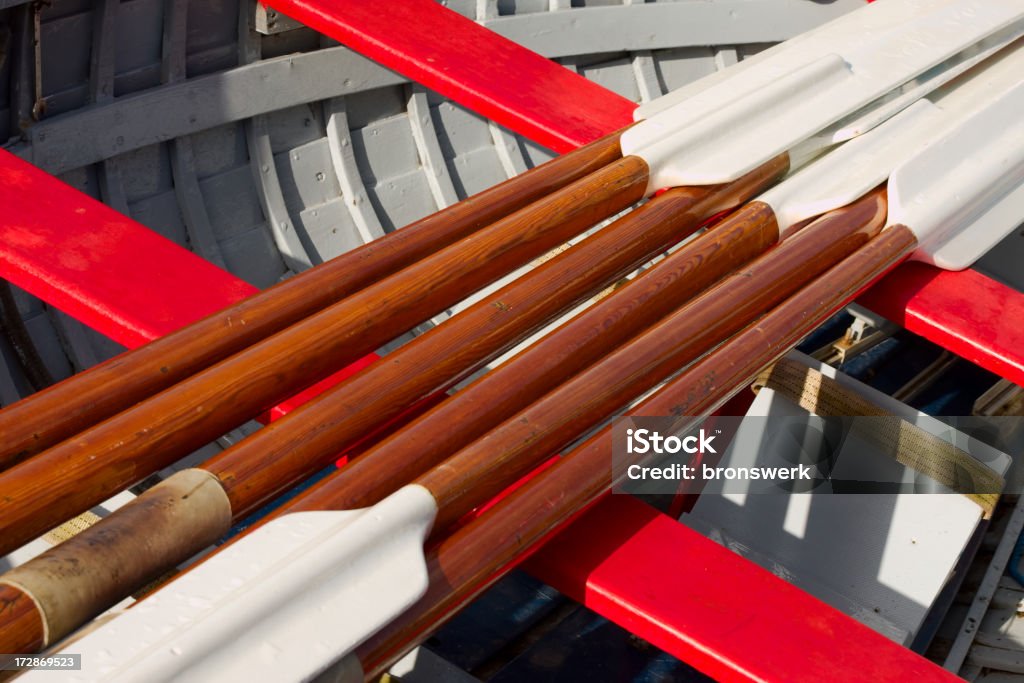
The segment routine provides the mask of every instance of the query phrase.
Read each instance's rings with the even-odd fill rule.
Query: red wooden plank
[[[555,151],[564,152],[591,141],[630,122],[636,104],[584,78],[446,8],[433,0],[391,0],[382,3],[363,0],[269,0],[266,4],[480,114]]]
[[[829,681],[960,681],[957,677],[836,610],[799,589],[635,499],[625,495],[608,495],[574,524],[557,535],[525,564],[532,573],[637,635],[721,681],[786,681],[790,683]]]
[[[257,289],[116,211],[78,191],[10,153],[0,151],[0,276],[127,347],[133,348],[197,320],[254,293]],[[372,353],[270,411],[264,421],[275,419],[378,358]]]
[[[973,270],[958,272],[945,271],[919,263],[906,263],[860,297],[860,303],[891,320],[957,354],[1019,385],[1024,385],[1024,295],[1017,291]]]
[[[255,288],[99,202],[92,199],[10,153],[0,151],[0,275],[123,345],[134,347],[202,317],[255,292]]]

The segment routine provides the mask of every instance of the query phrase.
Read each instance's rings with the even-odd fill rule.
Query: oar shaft
[[[754,201],[676,251],[626,285],[544,337],[513,358],[466,387],[281,508],[277,515],[302,510],[355,509],[372,505],[481,436],[646,329],[728,273],[777,243],[778,229],[771,207]]]
[[[346,253],[142,347],[129,352],[12,405],[0,412],[0,471],[59,442],[387,276],[471,234],[622,157],[616,133],[549,162],[414,223]]]
[[[377,675],[408,650],[424,640],[460,608],[502,576],[606,492],[612,484],[612,449],[611,428],[605,428],[563,459],[440,543],[428,560],[431,584],[425,597],[357,650],[367,678]],[[811,331],[904,258],[917,246],[911,231],[897,225],[883,233],[668,384],[629,413],[633,415],[703,415],[715,409]]]
[[[371,368],[203,465],[222,482],[236,515],[250,510],[291,483],[311,474],[379,422],[421,396],[448,387],[526,337],[532,331],[611,282],[617,280],[698,228],[704,219],[758,191],[784,172],[785,163],[776,162],[725,188],[678,188],[664,193],[609,226],[385,358],[378,368]],[[421,446],[428,439],[421,433]]]
[[[882,229],[887,215],[884,191],[877,190],[849,206],[827,215],[773,250],[751,262],[620,349],[557,388],[416,480],[434,494],[440,510],[432,533],[439,533],[477,506],[485,502],[548,457],[680,368],[732,335],[854,251]]]
[[[0,645],[4,653],[36,653],[44,647],[44,625],[42,617],[31,597],[12,586],[0,583]]]
[[[545,198],[230,357],[90,429],[0,474],[0,553],[6,552],[183,456],[402,333],[487,284],[573,237],[588,227],[636,202],[643,194],[647,180],[646,163],[633,156],[619,160]]]
[[[529,334],[532,330],[664,250],[699,226],[704,218],[745,197],[736,195],[737,186],[747,195],[756,193],[785,170],[785,160],[778,160],[765,170],[728,188],[682,188],[661,195],[457,315],[203,465],[176,474],[90,528],[0,578],[24,587],[43,603],[51,637],[59,637],[75,626],[214,542],[227,531],[232,517],[242,515],[270,496],[316,470],[376,426],[419,397],[449,385]],[[139,534],[153,536],[143,552],[136,544]],[[62,576],[59,590],[49,591],[58,575]],[[46,590],[42,599],[33,589],[36,585]]]

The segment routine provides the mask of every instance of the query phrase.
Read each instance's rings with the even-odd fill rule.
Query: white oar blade
[[[920,245],[913,258],[952,270],[966,269],[1019,225],[1024,216],[1024,83],[1019,81],[991,105],[970,117],[895,170],[889,179],[889,224],[904,224],[916,233]]]
[[[842,46],[851,39],[858,40],[865,35],[874,35],[891,30],[898,25],[913,21],[922,14],[949,5],[951,0],[888,0],[843,15],[812,30],[800,34],[760,52],[726,68],[699,79],[639,106],[634,110],[634,119],[638,121],[649,119],[673,106],[690,100],[702,93],[755,67],[761,67],[766,62],[787,59],[805,58],[810,55],[820,56],[841,48],[828,45]],[[1006,0],[1010,4],[1017,0]]]
[[[436,502],[426,489],[410,484],[373,507],[349,512],[303,512],[286,515],[260,528],[132,608],[67,646],[67,652],[81,653],[84,669],[70,680],[136,681],[149,683],[168,680],[308,680],[352,650],[419,599],[429,585],[422,546],[436,516]]]
[[[1018,44],[974,69],[969,76],[932,93],[874,129],[844,144],[796,173],[757,199],[772,206],[781,229],[851,203],[885,181],[896,168],[910,160],[932,142],[940,139],[973,116],[1000,101],[1006,92],[1024,80],[1024,44]]]
[[[885,181],[896,166],[910,157],[922,147],[945,118],[942,111],[928,100],[921,100],[879,127],[845,144],[804,168],[783,182],[761,195],[758,199],[772,207],[781,231],[801,221],[842,207],[856,200]]]
[[[993,35],[1011,31],[1024,20],[1024,0],[993,3],[980,0],[889,0],[866,7],[793,41],[790,46],[743,68],[730,67],[706,89],[684,89],[690,96],[666,108],[628,130],[622,137],[623,153],[643,157],[652,169],[650,189],[672,186],[713,184],[731,181],[909,81]]]
[[[1010,29],[1004,30],[977,43],[967,50],[902,85],[868,107],[865,111],[855,113],[835,124],[821,134],[820,145],[837,144],[865,134],[906,108],[1009,47],[1024,34],[1024,23],[1016,23]]]

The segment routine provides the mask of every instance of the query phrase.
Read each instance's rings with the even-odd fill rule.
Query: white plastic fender
[[[643,157],[652,170],[648,191],[670,186],[715,184],[731,181],[932,68],[997,33],[1018,31],[1024,19],[1024,0],[888,0],[870,5],[786,43],[784,47],[750,65],[742,62],[715,75],[710,86],[685,88],[668,96],[673,103],[626,131],[622,137],[623,154]],[[654,107],[640,107],[640,116]]]
[[[332,665],[420,598],[429,585],[422,546],[436,517],[436,501],[424,487],[409,484],[374,506],[356,511],[300,512],[286,515],[265,525],[214,556],[132,608],[67,646],[67,652],[82,653],[83,670],[66,676],[64,680],[154,683],[160,681],[306,681]]]

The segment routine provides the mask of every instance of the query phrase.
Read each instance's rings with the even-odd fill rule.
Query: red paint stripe
[[[609,494],[581,519],[555,537],[526,563],[532,573],[642,638],[721,681],[784,681],[791,683],[830,681],[957,681],[961,680],[920,656],[878,634],[799,589],[630,496]]]
[[[906,328],[975,363],[1019,385],[1024,385],[1024,295],[976,271],[968,270],[957,272],[945,271],[919,263],[908,263],[901,266],[860,298],[860,303]]]
[[[198,319],[255,292],[255,288],[99,202],[92,199],[10,153],[0,151],[0,275],[116,341],[132,348]]]
[[[256,292],[256,288],[4,150],[0,150],[0,276],[128,348],[133,348],[211,314]],[[265,419],[274,419],[378,358],[371,354],[272,410]]]
[[[390,0],[381,3],[364,0],[270,0],[267,4],[413,80],[522,135],[557,152],[564,152],[593,140],[628,123],[637,105],[448,9],[433,0]]]

